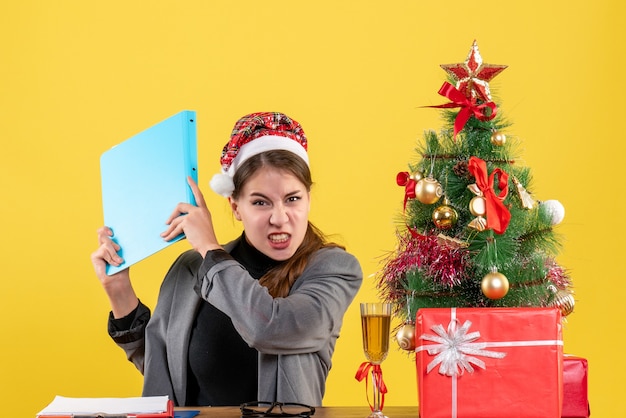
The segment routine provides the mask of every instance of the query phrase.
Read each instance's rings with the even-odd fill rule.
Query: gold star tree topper
[[[486,102],[491,102],[491,97],[488,83],[508,66],[504,65],[495,65],[484,63],[478,49],[477,42],[474,41],[466,60],[462,63],[441,65],[441,67],[457,81],[456,88],[469,98],[476,98]]]

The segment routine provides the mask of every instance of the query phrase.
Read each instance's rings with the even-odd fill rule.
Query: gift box
[[[416,321],[416,363],[418,380],[419,418],[561,418],[563,394],[562,378],[563,352],[560,310],[552,308],[425,308],[418,311]]]
[[[562,418],[586,418],[590,416],[590,410],[588,398],[588,386],[587,382],[588,376],[588,361],[580,357],[569,355],[564,355],[563,364],[563,399]]]

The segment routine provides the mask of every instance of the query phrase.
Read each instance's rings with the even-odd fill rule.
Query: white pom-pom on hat
[[[224,197],[230,197],[234,191],[234,187],[233,178],[226,174],[222,173],[218,173],[213,176],[210,182],[210,186],[212,190]]]

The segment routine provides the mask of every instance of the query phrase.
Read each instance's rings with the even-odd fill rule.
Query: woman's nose
[[[272,211],[272,213],[270,219],[270,223],[273,225],[282,225],[288,222],[289,218],[285,207],[281,205],[276,205]]]

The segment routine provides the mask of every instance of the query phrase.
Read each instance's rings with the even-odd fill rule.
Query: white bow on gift
[[[450,321],[447,332],[441,324],[430,327],[438,335],[421,334],[420,339],[437,343],[438,344],[423,345],[417,348],[416,351],[426,350],[429,355],[437,355],[427,366],[427,374],[439,364],[439,373],[448,376],[460,376],[466,371],[472,374],[474,370],[472,364],[485,370],[485,363],[480,359],[474,356],[479,356],[499,359],[505,357],[506,353],[484,350],[488,343],[479,343],[473,342],[480,338],[480,332],[478,331],[467,333],[471,325],[471,321],[466,321],[460,328],[458,320],[455,318]]]

